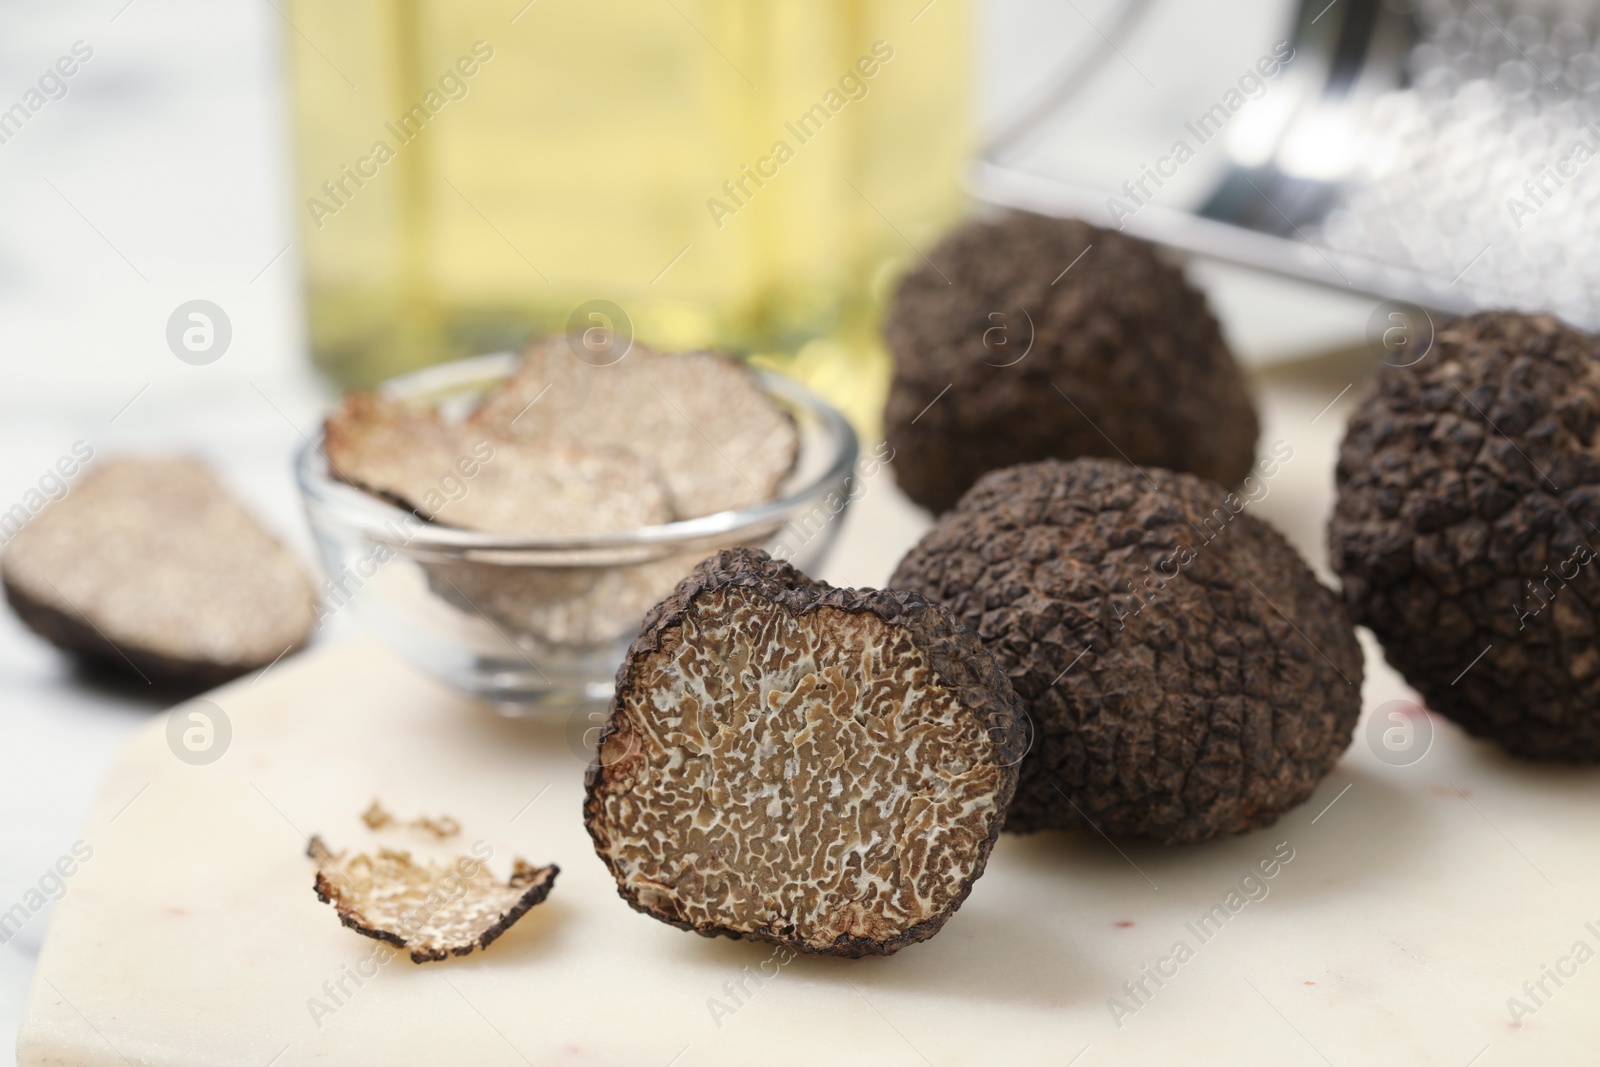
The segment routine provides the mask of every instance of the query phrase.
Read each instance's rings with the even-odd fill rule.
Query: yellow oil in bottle
[[[427,363],[510,347],[532,335],[565,330],[581,305],[609,300],[639,340],[668,347],[726,346],[787,369],[842,405],[869,433],[875,426],[888,370],[875,336],[878,308],[892,274],[935,240],[963,207],[956,176],[968,144],[968,12],[963,0],[291,0],[284,9],[293,88],[298,200],[312,351],[319,366],[342,384],[365,384]]]

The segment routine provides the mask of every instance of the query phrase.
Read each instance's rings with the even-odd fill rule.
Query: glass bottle
[[[968,9],[962,0],[291,0],[284,9],[293,94],[297,196],[312,353],[317,364],[341,385],[367,384],[428,363],[510,347],[533,335],[602,323],[659,346],[734,348],[807,381],[846,409],[867,432],[874,430],[888,373],[876,334],[879,306],[896,269],[916,260],[963,209],[956,178],[968,146]]]

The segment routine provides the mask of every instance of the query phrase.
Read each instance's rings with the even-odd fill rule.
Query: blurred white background
[[[307,550],[285,459],[321,403],[318,388],[301,356],[295,256],[276,256],[290,240],[284,119],[278,53],[281,20],[270,3],[160,0],[49,3],[7,2],[0,14],[0,108],[10,108],[78,40],[94,53],[67,82],[68,94],[43,106],[0,149],[0,419],[0,511],[15,504],[77,439],[104,455],[125,448],[193,450],[208,456],[283,536]],[[125,736],[159,707],[137,691],[113,692],[79,680],[65,660],[4,612],[0,614],[0,898],[9,909],[73,843],[101,777]],[[217,302],[231,318],[235,335],[227,355],[209,367],[184,365],[165,346],[165,320],[178,304],[198,296]],[[0,1061],[9,1062],[31,970],[50,917],[38,914],[0,951]]]

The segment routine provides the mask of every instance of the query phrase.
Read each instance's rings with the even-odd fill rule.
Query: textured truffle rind
[[[1090,825],[1110,835],[1190,843],[1264,826],[1308,797],[1348,744],[1360,710],[1361,653],[1342,605],[1275,530],[1248,513],[1244,498],[1191,475],[1097,459],[1022,465],[987,474],[906,556],[889,583],[945,604],[993,650],[1028,707],[1035,736],[1006,825],[1017,832]]]
[[[937,513],[948,509],[984,472],[1028,461],[1096,455],[1189,471],[1230,486],[1239,484],[1252,465],[1259,423],[1241,374],[1202,295],[1145,242],[1080,222],[1016,213],[994,223],[973,221],[949,236],[928,257],[931,262],[905,276],[893,299],[884,330],[895,368],[886,411],[886,438],[895,451],[895,478],[908,497]]]
[[[888,954],[934,935],[968,896],[1000,832],[1026,743],[1021,705],[995,659],[943,609],[912,593],[832,588],[755,549],[735,548],[704,560],[667,599],[652,609],[617,675],[617,693],[586,778],[585,822],[599,854],[618,881],[619,893],[634,909],[698,935],[767,941],[807,953],[854,957]],[[730,638],[737,662],[715,682],[734,695],[747,682],[761,688],[769,715],[755,702],[729,704],[729,713],[743,712],[746,731],[727,718],[733,740],[714,750],[724,721],[658,734],[675,711],[652,701],[650,688],[692,627],[713,627],[735,602],[769,614],[768,625]],[[811,869],[774,869],[763,850],[772,837],[805,830],[804,816],[848,818],[858,779],[846,779],[840,768],[859,758],[890,783],[866,794],[879,819],[868,818],[861,838],[833,855],[841,835],[817,834],[827,874],[855,874],[874,891],[864,896],[833,892]],[[682,822],[658,824],[677,837],[662,850],[671,877],[651,884],[629,851],[648,810],[661,794],[687,785],[693,792]],[[777,752],[778,780],[732,768],[722,754],[752,736],[754,746],[780,739],[784,711],[801,707],[808,741]],[[724,834],[714,845],[694,836],[754,790],[770,804],[747,838]],[[805,666],[798,651],[780,641],[784,625],[822,630],[821,648],[838,658]],[[890,666],[906,672],[923,686],[886,715],[882,689],[869,690]],[[886,730],[895,741],[878,749],[830,744],[829,726],[843,723],[851,715],[864,738]],[[747,900],[731,891],[761,884],[761,877],[789,880],[763,895],[757,918],[734,914]],[[790,697],[816,698],[808,704],[783,700],[780,671],[760,672],[775,662],[802,663]],[[861,633],[890,635],[852,661],[845,644],[853,626]],[[940,740],[959,736],[978,756],[961,771]],[[930,904],[896,927],[895,904],[925,890]],[[813,910],[808,914],[784,913],[780,901],[797,889]],[[895,820],[910,810],[924,818],[917,833]],[[826,772],[835,774],[834,789],[803,790]],[[829,692],[851,692],[859,699],[845,706],[827,701]],[[945,867],[905,862],[910,858],[944,857]],[[908,774],[928,790],[920,794],[903,787]],[[847,913],[857,917],[835,936],[828,935]],[[753,639],[753,652],[741,652],[740,639]]]
[[[1486,312],[1439,325],[1430,350],[1419,336],[1378,373],[1349,423],[1337,466],[1337,501],[1330,525],[1331,560],[1354,618],[1374,631],[1388,659],[1434,710],[1521,756],[1587,762],[1600,761],[1600,649],[1596,642],[1600,579],[1593,564],[1600,532],[1600,340],[1547,316]]]

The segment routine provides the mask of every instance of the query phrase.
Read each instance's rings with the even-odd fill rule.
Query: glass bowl
[[[591,538],[510,537],[428,522],[411,511],[331,477],[320,433],[297,454],[296,477],[327,572],[321,620],[351,606],[371,630],[412,664],[462,690],[492,700],[510,715],[609,699],[614,674],[645,613],[701,560],[724,546],[758,546],[811,572],[830,549],[856,487],[857,437],[842,415],[799,384],[775,374],[757,371],[763,390],[794,417],[801,441],[797,461],[776,499],[756,506]],[[514,371],[517,355],[500,353],[441,364],[388,381],[382,390],[402,400],[435,404],[445,412],[464,412]]]

